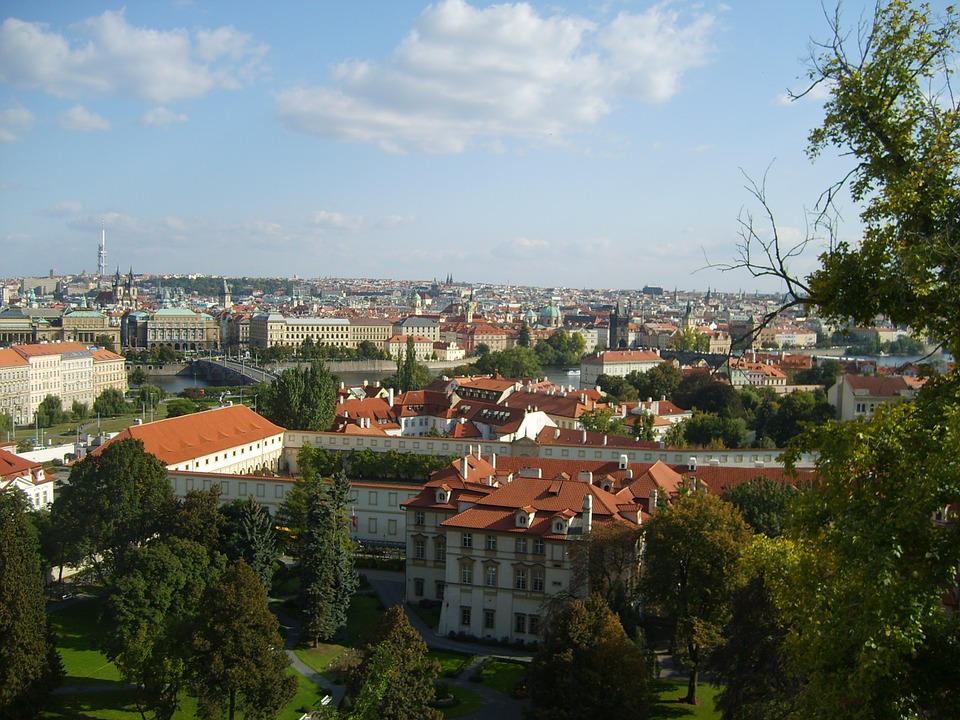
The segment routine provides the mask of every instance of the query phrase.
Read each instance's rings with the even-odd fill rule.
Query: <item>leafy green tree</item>
[[[368,635],[360,650],[360,661],[348,677],[347,690],[357,712],[350,716],[373,720],[438,720],[444,716],[440,711],[429,706],[434,697],[433,682],[441,670],[438,661],[428,656],[426,643],[409,621],[402,605],[396,605],[387,610]]]
[[[62,409],[61,399],[57,396],[47,395],[37,408],[35,417],[38,428],[43,427],[48,427],[65,421],[67,416]]]
[[[413,336],[408,336],[405,350],[398,351],[396,362],[398,367],[395,375],[389,376],[383,380],[383,386],[394,388],[401,392],[406,392],[410,390],[419,390],[429,384],[431,377],[429,369],[421,363],[417,362],[416,357]]]
[[[66,544],[75,560],[88,559],[103,577],[108,576],[125,550],[136,545],[146,543],[167,527],[174,503],[166,467],[159,459],[146,451],[140,439],[128,438],[109,443],[100,452],[88,455],[73,466],[68,483],[59,489],[52,508],[53,520],[63,530]]]
[[[778,404],[775,411],[764,423],[764,434],[772,439],[777,447],[784,447],[793,438],[800,434],[806,426],[822,424],[834,418],[834,410],[821,394],[819,397],[807,391],[795,391],[783,397]]]
[[[720,645],[723,628],[729,618],[732,593],[741,584],[738,560],[750,542],[752,531],[734,506],[704,491],[692,491],[679,497],[673,504],[659,509],[645,526],[644,536],[646,548],[642,593],[649,607],[659,610],[672,623],[675,660],[690,670],[686,703],[696,704],[699,674],[714,649]]]
[[[187,687],[198,699],[198,716],[204,720],[234,719],[238,710],[248,718],[274,718],[296,693],[297,679],[286,671],[291,663],[286,655],[277,620],[268,608],[266,591],[253,570],[242,560],[229,566],[217,584],[206,587],[200,602],[205,611],[196,616],[188,635]]]
[[[679,369],[669,362],[663,362],[644,372],[632,371],[626,377],[627,382],[635,387],[639,398],[643,400],[648,399],[656,400],[662,398],[672,399],[682,379],[682,374]]]
[[[835,360],[824,360],[809,369],[798,371],[793,378],[794,383],[800,385],[822,385],[825,389],[829,389],[836,381],[842,371],[842,367],[839,361]]]
[[[85,403],[75,400],[72,403],[70,416],[72,420],[79,421],[85,420],[89,415],[89,406]]]
[[[715,701],[723,720],[777,720],[790,717],[797,709],[797,699],[802,684],[788,673],[784,653],[786,632],[762,575],[757,575],[733,593],[731,618],[724,631],[724,642],[711,657],[710,664],[720,681],[721,689]]]
[[[322,361],[316,360],[309,367],[296,366],[283,370],[271,386],[260,386],[263,390],[259,396],[262,414],[277,425],[288,429],[326,431],[332,426],[335,415],[337,377],[329,371]]]
[[[548,338],[538,343],[534,349],[542,365],[560,365],[565,366],[578,365],[584,353],[586,345],[584,337],[581,333],[569,333],[561,328],[554,331]]]
[[[93,407],[94,412],[103,417],[115,417],[123,414],[126,410],[126,404],[123,393],[119,390],[115,388],[107,388],[95,399]]]
[[[670,341],[670,347],[677,350],[686,351],[707,352],[709,349],[709,338],[692,326],[688,326],[679,330]]]
[[[945,611],[943,604],[946,588],[955,586],[960,557],[960,529],[949,509],[960,495],[960,469],[955,450],[960,439],[960,379],[954,374],[925,388],[914,403],[899,403],[879,409],[872,422],[834,423],[809,430],[804,444],[819,448],[816,482],[796,500],[788,526],[789,556],[765,576],[788,631],[786,652],[792,670],[805,681],[800,700],[804,718],[836,717],[838,712],[851,719],[882,717],[946,717],[955,714],[960,686],[960,667],[943,659],[960,654],[960,618]]]
[[[13,432],[14,426],[12,417],[8,412],[4,411],[5,412],[0,412],[0,433],[4,433]]]
[[[321,447],[314,447],[306,441],[298,454],[298,464],[301,469],[301,473],[305,476],[332,477],[342,466],[342,458],[340,453]]]
[[[146,384],[148,379],[144,370],[137,366],[128,376],[128,383],[133,386],[140,386]]]
[[[35,534],[27,516],[28,500],[20,492],[0,492],[0,678],[0,716],[13,719],[40,717],[44,699],[62,681],[63,670],[51,633],[47,614],[40,560]]]
[[[531,720],[585,720],[591,718],[649,718],[654,703],[650,681],[651,671],[643,651],[628,638],[617,617],[598,594],[586,600],[573,599],[554,608],[544,624],[541,642],[528,670],[527,684],[532,706],[526,716]]]
[[[744,417],[745,413],[741,396],[729,383],[719,381],[706,374],[695,374],[683,378],[673,395],[673,402],[685,409],[697,409],[703,412],[714,413],[723,417]]]
[[[498,372],[504,377],[513,378],[525,378],[542,377],[543,373],[537,354],[529,348],[513,347],[502,351],[488,352],[480,356],[476,363],[477,370],[483,374],[490,374]]]
[[[621,402],[632,402],[638,400],[638,395],[636,390],[632,384],[625,378],[601,373],[596,380],[596,385],[605,393],[614,397]]]
[[[137,707],[143,716],[149,711],[156,720],[169,720],[177,710],[186,677],[186,629],[197,615],[207,610],[200,605],[202,594],[223,571],[222,557],[210,554],[207,548],[190,540],[172,538],[151,546],[132,549],[124,558],[107,587],[104,608],[108,631],[103,643],[106,656],[117,665],[124,680],[133,685]]]
[[[755,532],[761,533],[771,538],[781,536],[787,521],[789,504],[799,492],[795,487],[784,482],[778,482],[764,476],[759,476],[748,481],[724,490],[720,497],[735,506]]]
[[[584,411],[578,419],[581,426],[587,431],[611,434],[625,435],[630,434],[624,422],[624,418],[612,409],[605,407],[599,407],[594,409]]]
[[[195,402],[184,398],[177,398],[166,403],[166,417],[171,418],[192,414],[197,411],[197,406]]]
[[[385,355],[384,351],[374,343],[368,340],[364,340],[357,344],[356,353],[357,359],[384,359]]]
[[[158,406],[162,400],[166,397],[166,393],[163,389],[156,385],[150,384],[145,384],[140,387],[137,395],[138,401],[148,408],[154,408]]]
[[[94,343],[96,346],[110,351],[116,353],[116,349],[114,344],[113,339],[110,335],[103,334],[95,335]]]
[[[325,483],[318,478],[305,478],[304,485],[307,492],[306,505],[306,523],[303,529],[300,563],[301,576],[300,599],[302,610],[304,635],[314,646],[321,640],[329,640],[345,625],[351,598],[358,584],[358,578],[353,564],[354,544],[350,536],[351,526],[349,508],[350,482],[342,471]]]
[[[212,553],[220,550],[223,544],[226,525],[226,518],[220,507],[221,489],[220,484],[215,484],[207,490],[192,489],[188,491],[184,497],[175,501],[175,507],[170,528],[167,534],[197,543],[205,547]]]
[[[682,432],[687,444],[702,447],[712,447],[735,448],[744,447],[746,436],[746,424],[741,418],[725,417],[712,412],[702,412],[695,410],[691,417],[678,424],[683,426]]]

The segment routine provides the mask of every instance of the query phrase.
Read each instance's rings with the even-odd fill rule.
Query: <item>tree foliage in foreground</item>
[[[960,495],[960,461],[955,450],[960,442],[960,381],[955,374],[924,389],[915,403],[882,407],[871,423],[836,423],[811,431],[806,442],[820,448],[817,482],[797,499],[782,558],[765,576],[788,630],[786,647],[792,670],[806,682],[801,696],[804,718],[835,718],[841,709],[845,718],[950,716],[960,705],[960,665],[949,660],[960,656],[960,617],[947,613],[942,605],[948,588],[955,587],[960,559],[960,524],[947,513]]]
[[[198,714],[204,720],[234,719],[238,710],[248,718],[274,718],[296,693],[297,679],[286,671],[291,663],[285,652],[276,617],[269,611],[265,589],[252,569],[242,560],[228,567],[218,583],[207,587],[201,599],[205,611],[196,617],[187,639],[189,650],[188,673],[188,688],[198,699]]]
[[[111,442],[98,453],[88,455],[72,467],[68,484],[59,489],[52,510],[54,523],[63,529],[66,544],[71,547],[74,560],[89,559],[105,578],[117,564],[126,550],[149,541],[165,530],[174,508],[174,500],[165,465],[153,455],[145,451],[142,440],[127,438]]]
[[[63,670],[49,627],[39,555],[35,535],[27,517],[28,500],[19,492],[0,492],[0,679],[0,716],[15,720],[39,717],[45,697],[62,682]]]
[[[699,673],[711,653],[721,642],[722,630],[729,617],[732,593],[740,585],[739,559],[752,538],[752,531],[734,506],[704,491],[693,491],[681,496],[672,504],[658,510],[646,525],[644,535],[646,549],[642,593],[648,607],[658,610],[669,619],[673,628],[674,658],[690,671],[686,702],[696,704]]]
[[[600,718],[635,718],[641,720],[650,716],[653,701],[650,689],[650,672],[644,652],[628,638],[616,615],[599,595],[593,595],[587,600],[573,599],[556,607],[546,619],[540,645],[528,671],[527,682],[532,706],[527,715],[530,720],[596,720]]]
[[[331,373],[322,361],[316,360],[306,367],[299,365],[283,370],[272,384],[259,386],[263,389],[259,396],[260,412],[272,422],[287,429],[318,431],[328,431],[332,425],[335,415],[337,376]]]
[[[356,711],[349,717],[376,720],[439,720],[443,713],[428,705],[434,698],[433,682],[441,670],[439,663],[427,655],[428,649],[423,639],[407,618],[403,605],[396,605],[387,610],[365,639],[360,651],[360,660],[348,679],[347,690]]]

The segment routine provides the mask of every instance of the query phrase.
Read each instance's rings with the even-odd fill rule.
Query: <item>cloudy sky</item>
[[[0,277],[95,271],[102,223],[106,225],[108,270],[262,276],[435,278],[550,286],[626,288],[652,284],[689,289],[779,289],[745,274],[707,268],[734,259],[742,214],[760,210],[744,185],[764,179],[782,238],[798,239],[805,234],[805,213],[848,166],[841,158],[807,159],[806,135],[821,117],[820,98],[789,102],[786,93],[803,89],[810,40],[827,37],[827,23],[817,0],[638,1],[491,3],[480,0],[346,0],[262,2],[156,0],[115,5],[79,0],[4,0],[0,14]],[[847,205],[841,236],[856,238],[856,208]],[[844,2],[845,16],[856,21],[863,2]],[[796,263],[798,273],[811,268],[816,249]]]

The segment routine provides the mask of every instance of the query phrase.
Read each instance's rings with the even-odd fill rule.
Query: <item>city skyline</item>
[[[104,9],[102,3],[8,3],[0,27],[0,231],[6,276],[96,272],[102,225],[106,228],[106,271],[288,277],[378,276],[412,280],[453,274],[465,282],[613,288],[653,285],[775,292],[777,284],[704,267],[734,261],[741,211],[762,212],[744,185],[765,179],[782,238],[799,239],[805,231],[805,212],[851,165],[829,154],[811,163],[805,138],[821,117],[822,92],[789,103],[786,93],[802,91],[810,38],[827,38],[830,29],[819,4],[645,2],[496,4],[448,0],[432,4],[404,1],[385,3],[303,3],[280,15],[256,4],[217,2],[136,3]],[[840,239],[857,240],[857,208],[841,200]],[[867,2],[845,3],[846,24],[856,23]],[[816,243],[794,269],[803,275],[816,265]]]

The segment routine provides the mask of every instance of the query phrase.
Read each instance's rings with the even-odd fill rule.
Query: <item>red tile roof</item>
[[[155,455],[166,465],[174,465],[189,459],[222,451],[284,433],[284,428],[275,425],[242,404],[238,404],[140,425],[134,425],[119,433],[106,444],[94,452],[98,452],[111,443],[124,438],[136,438],[142,440],[147,451]]]

